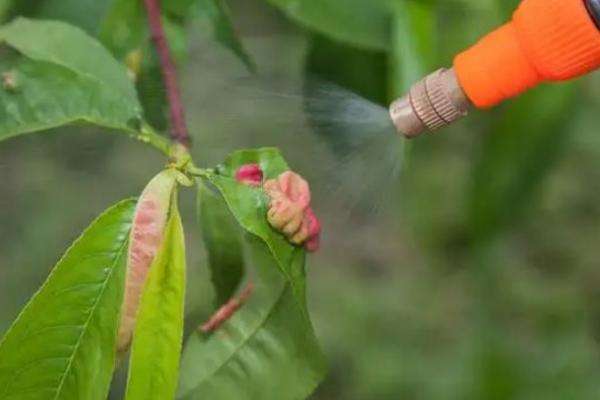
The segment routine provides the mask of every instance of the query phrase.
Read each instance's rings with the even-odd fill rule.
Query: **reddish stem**
[[[170,112],[171,128],[171,138],[187,147],[191,144],[185,119],[185,112],[178,84],[176,69],[172,60],[165,33],[162,24],[159,0],[144,0],[145,7],[147,12],[151,34],[160,62]]]

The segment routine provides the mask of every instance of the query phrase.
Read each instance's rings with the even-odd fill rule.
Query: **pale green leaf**
[[[68,250],[56,266],[43,286],[23,310],[0,344],[0,399],[9,400],[105,400],[107,395],[115,360],[115,346],[124,286],[126,251],[135,204],[134,200],[127,200],[115,205],[99,217]]]
[[[165,232],[165,238],[151,266],[141,299],[132,345],[126,400],[148,400],[152,399],[163,400],[173,399],[177,388],[180,354],[182,345],[185,277],[185,251],[183,230],[175,198],[172,202],[171,213]]]
[[[232,297],[242,280],[244,272],[244,261],[240,230],[221,196],[216,194],[204,185],[198,184],[198,217],[208,258],[208,264],[216,294],[215,299],[216,306],[220,306]]]

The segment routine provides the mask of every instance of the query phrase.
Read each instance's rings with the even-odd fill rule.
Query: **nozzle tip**
[[[413,85],[408,95],[400,98],[393,102],[390,107],[390,116],[398,132],[408,138],[415,137],[426,131],[435,131],[461,118],[466,115],[470,103],[459,85],[453,69],[440,69]]]
[[[426,127],[416,114],[410,101],[410,97],[407,95],[396,100],[392,103],[389,109],[391,118],[398,133],[410,138],[418,136],[427,129]]]

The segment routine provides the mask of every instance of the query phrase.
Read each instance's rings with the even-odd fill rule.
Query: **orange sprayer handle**
[[[513,16],[511,21],[481,39],[477,44],[456,56],[454,66],[460,85],[473,104],[481,109],[491,107],[506,99],[517,95],[545,81],[559,81],[571,79],[600,68],[600,31],[588,13],[584,0],[523,0]]]

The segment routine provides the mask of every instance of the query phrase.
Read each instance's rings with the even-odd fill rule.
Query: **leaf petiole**
[[[137,140],[143,143],[148,144],[152,146],[167,156],[171,156],[171,150],[172,146],[170,140],[167,138],[158,134],[150,125],[144,123],[139,131],[132,136]]]

